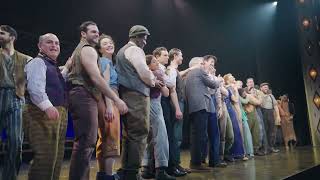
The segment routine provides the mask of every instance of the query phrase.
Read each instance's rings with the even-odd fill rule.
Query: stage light
[[[312,80],[315,81],[317,79],[318,73],[316,68],[312,67],[311,67],[309,71],[309,75]]]
[[[304,0],[298,0],[299,2],[300,3],[302,4],[306,1]]]
[[[311,23],[310,19],[306,18],[303,18],[302,23],[303,27],[306,29],[308,29],[309,28]]]
[[[319,111],[320,109],[320,97],[317,91],[314,96],[313,101],[315,105],[318,109]]]
[[[278,2],[276,1],[272,3],[273,6],[277,6]]]

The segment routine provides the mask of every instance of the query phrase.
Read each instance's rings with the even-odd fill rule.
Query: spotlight
[[[277,6],[278,2],[276,1],[275,0],[272,4],[273,6]]]

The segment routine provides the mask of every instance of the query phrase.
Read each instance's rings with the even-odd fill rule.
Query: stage
[[[212,172],[206,173],[192,173],[184,177],[178,178],[176,179],[187,180],[229,180],[233,179],[256,180],[264,180],[283,179],[304,171],[313,167],[320,165],[320,147],[313,148],[311,147],[298,147],[297,149],[285,151],[287,150],[281,148],[281,152],[277,154],[273,154],[261,157],[256,156],[256,157],[245,162],[241,161],[240,160],[234,163],[230,163],[227,168],[214,168]],[[62,171],[61,175],[60,180],[68,180],[69,161],[67,159],[63,165]],[[23,164],[18,180],[26,180],[29,166],[28,164]],[[188,167],[190,158],[189,151],[182,151],[182,164],[184,167]],[[91,176],[90,180],[95,180],[95,175],[97,168],[96,161],[92,159],[91,170]],[[312,180],[313,179],[319,179],[320,171],[316,171],[319,176],[313,176]],[[304,180],[309,180],[310,178]],[[116,164],[119,166],[119,163]]]

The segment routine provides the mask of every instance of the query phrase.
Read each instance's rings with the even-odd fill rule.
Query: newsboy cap
[[[270,86],[270,84],[266,82],[260,84],[260,88],[266,85]]]
[[[142,35],[142,34],[146,35],[150,35],[150,34],[147,28],[141,25],[135,25],[132,27],[131,28],[129,32],[129,38],[134,37],[138,35]]]

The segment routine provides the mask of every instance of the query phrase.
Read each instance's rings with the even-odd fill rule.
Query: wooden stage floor
[[[253,180],[268,180],[281,179],[285,178],[302,171],[320,164],[320,147],[298,147],[297,149],[291,150],[286,151],[285,149],[281,149],[280,153],[260,157],[256,157],[245,162],[241,161],[238,161],[234,163],[230,163],[227,168],[214,168],[212,172],[206,173],[192,173],[184,177],[178,178],[176,179],[181,180],[230,180],[234,179]],[[69,161],[65,161],[63,165],[62,171],[61,175],[60,180],[68,180]],[[190,156],[189,151],[182,151],[182,164],[185,168],[189,166]],[[29,165],[23,164],[18,180],[26,180],[28,171]],[[92,160],[91,169],[90,180],[95,180],[95,174],[97,170],[97,166],[95,160]],[[320,171],[318,177],[320,180]],[[117,163],[117,168],[119,165]]]

